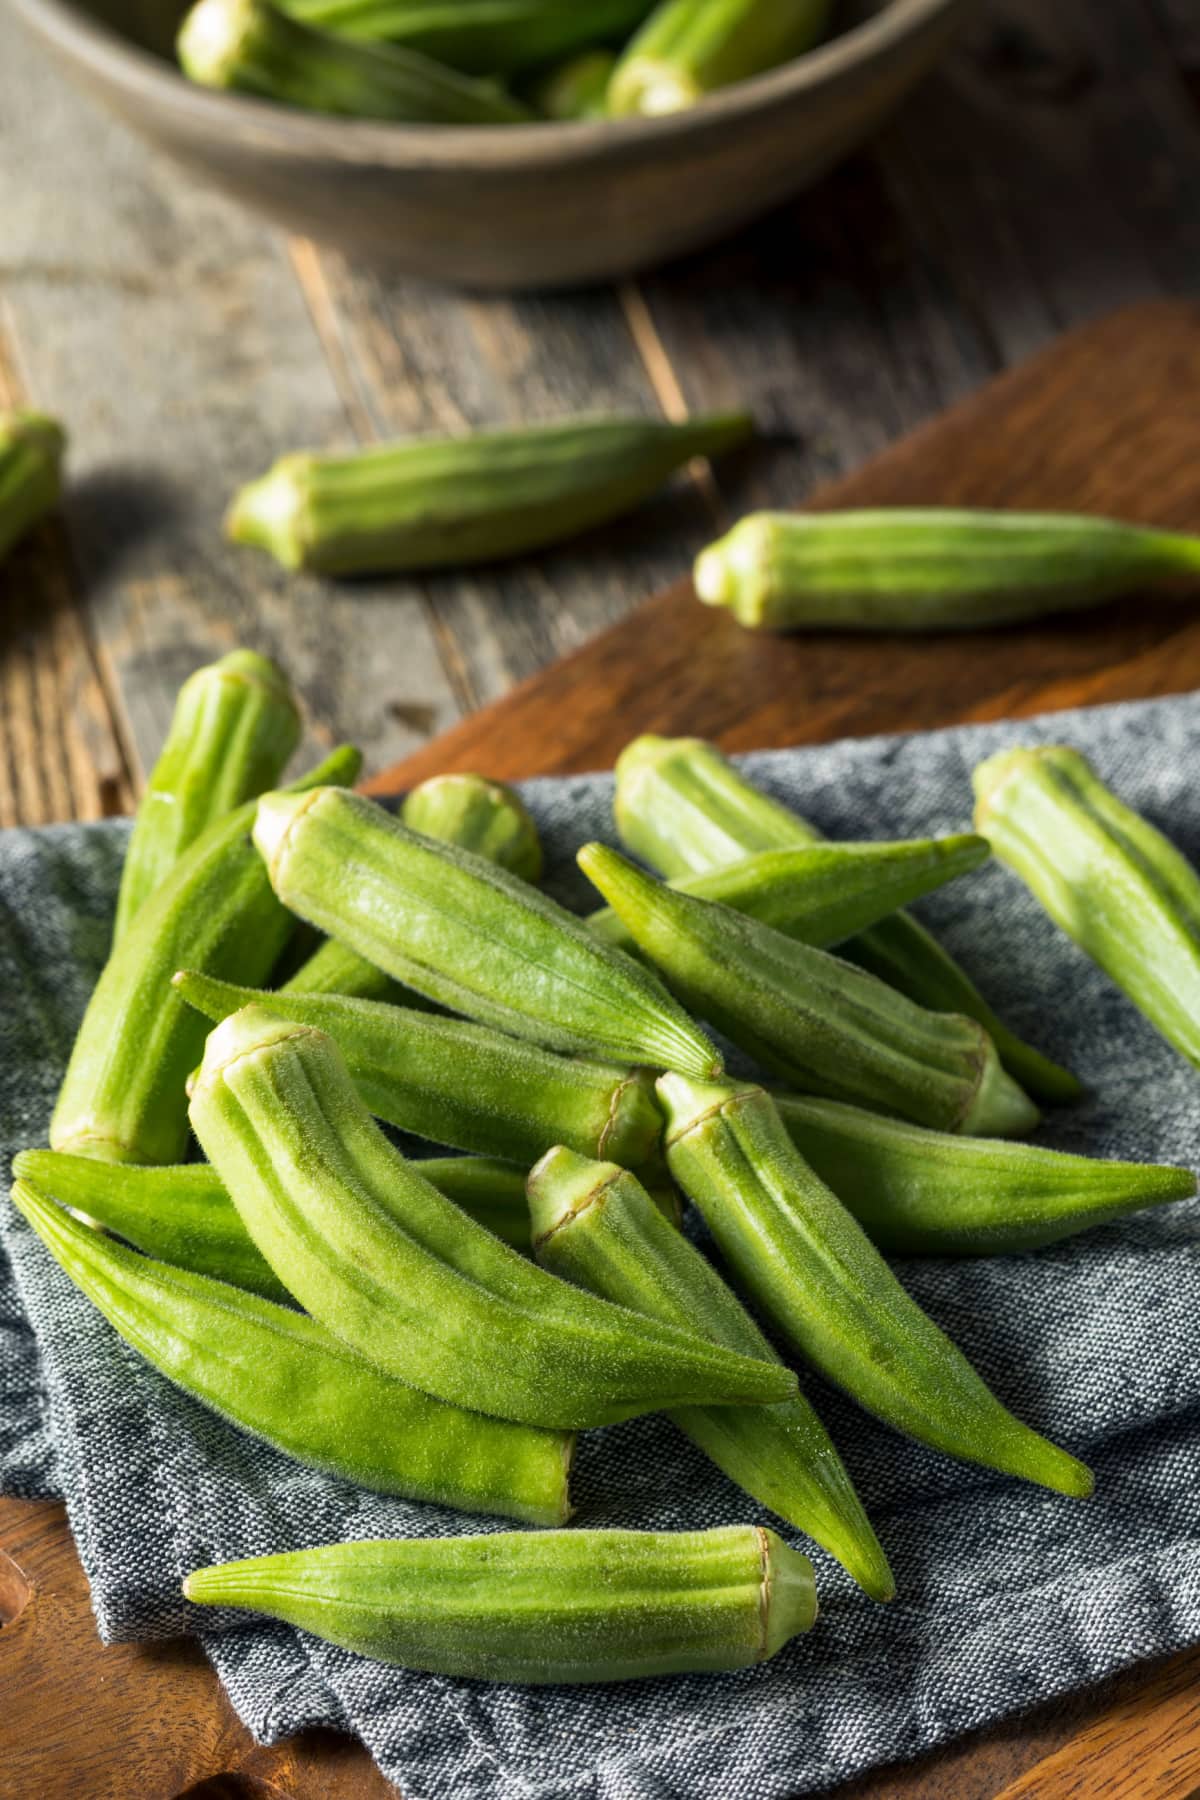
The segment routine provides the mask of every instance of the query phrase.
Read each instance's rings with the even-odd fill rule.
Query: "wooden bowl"
[[[500,127],[431,127],[340,120],[193,86],[174,67],[172,41],[186,5],[180,0],[13,0],[17,11],[73,77],[139,132],[190,168],[298,233],[420,277],[485,289],[560,287],[619,277],[711,242],[810,183],[870,133],[935,60],[962,9],[965,0],[875,0],[869,15],[820,48],[772,72],[721,91],[689,111],[660,118]]]

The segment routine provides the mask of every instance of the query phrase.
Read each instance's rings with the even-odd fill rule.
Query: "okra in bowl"
[[[343,116],[188,81],[177,64],[176,39],[187,9],[181,0],[13,0],[18,11],[74,78],[162,150],[294,231],[422,277],[487,289],[554,287],[617,277],[709,243],[807,185],[871,133],[936,59],[966,0],[871,0],[850,14],[835,9],[823,42],[763,73],[732,81],[675,110],[562,120],[538,117],[537,106],[593,110],[597,90],[613,92],[611,67],[579,72],[584,95],[548,93],[543,70],[515,72],[504,89],[483,69],[452,71],[431,106],[425,88],[415,104],[402,48],[376,49],[348,36],[322,91],[324,105],[349,110],[364,69],[376,110],[421,105],[423,122]],[[313,15],[348,32],[363,0],[289,0],[290,20],[253,0],[236,0],[250,34],[265,16],[288,33],[250,47],[285,97],[314,96],[303,84]],[[620,105],[678,106],[678,93],[626,79]],[[211,48],[211,19],[190,54],[196,69]],[[415,11],[412,0],[392,0],[395,15]],[[637,0],[623,0],[625,13],[638,13]]]

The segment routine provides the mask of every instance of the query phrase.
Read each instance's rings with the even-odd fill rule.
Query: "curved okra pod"
[[[1037,1110],[1001,1067],[990,1039],[977,1022],[961,1016],[926,1011],[863,971],[728,908],[691,897],[655,881],[609,847],[590,843],[579,852],[579,865],[618,912],[644,953],[661,969],[675,993],[761,1063],[802,1089],[844,1099],[930,1126],[985,1135],[1013,1135],[1032,1128]]]
[[[634,1176],[608,1162],[593,1162],[557,1147],[530,1172],[528,1188],[535,1252],[541,1265],[593,1292],[659,1319],[700,1330],[714,1341],[745,1354],[773,1359],[775,1352],[739,1301],[697,1249],[662,1217]],[[747,1408],[687,1406],[670,1411],[671,1420],[739,1487],[828,1549],[874,1599],[887,1600],[895,1593],[891,1571],[840,1458],[816,1412],[802,1394],[772,1406]]]
[[[285,905],[425,996],[502,1031],[568,1053],[710,1074],[721,1067],[716,1050],[646,967],[594,937],[583,922],[514,875],[454,846],[440,845],[408,829],[371,801],[330,788],[299,805],[290,793],[260,799],[254,835],[276,893]]]
[[[300,739],[300,719],[290,686],[282,671],[266,657],[240,649],[196,671],[180,688],[167,738],[140,802],[123,867],[113,938],[118,942],[147,898],[156,891],[184,851],[209,824],[275,784]]]
[[[822,629],[887,632],[968,631],[1096,605],[1128,591],[1200,575],[1200,539],[1082,515],[973,510],[896,508],[883,510],[798,513],[763,512],[748,516],[697,558],[694,579],[697,596],[706,603],[728,608],[744,627],[777,631]]]
[[[0,414],[0,562],[20,539],[59,503],[61,487],[61,464],[67,441],[60,424],[48,415],[24,410]]]
[[[753,788],[715,747],[697,738],[668,739],[647,735],[631,741],[617,762],[614,812],[622,841],[667,878],[703,873],[753,854],[818,842],[821,835],[807,820]],[[897,912],[846,943],[842,953],[919,1004],[935,1011],[960,1013],[983,1024],[1010,1074],[1039,1101],[1068,1102],[1083,1092],[1076,1077],[1009,1032],[962,969],[914,918]]]
[[[140,911],[137,931],[127,933],[115,948],[93,992],[73,1048],[50,1126],[51,1146],[120,1162],[171,1163],[181,1159],[188,1137],[185,1084],[201,1053],[206,1028],[198,1017],[170,987],[171,977],[181,967],[192,966],[220,976],[255,982],[265,979],[293,929],[293,920],[274,893],[249,837],[256,807],[252,801],[214,822],[195,840]],[[300,791],[312,782],[355,780],[361,760],[356,750],[343,746],[289,791]]]
[[[995,1397],[955,1346],[910,1298],[853,1217],[796,1151],[768,1094],[748,1085],[711,1086],[668,1074],[658,1082],[669,1129],[668,1162],[673,1174],[701,1212],[722,1254],[757,1307],[817,1369],[892,1428],[954,1456],[1027,1479],[1067,1495],[1086,1497],[1094,1483],[1085,1466],[1017,1420]]]
[[[652,1322],[569,1287],[534,1267],[447,1201],[385,1138],[357,1097],[335,1043],[322,1033],[252,1006],[224,1021],[210,1036],[191,1100],[192,1125],[260,1251],[301,1305],[353,1348],[388,1372],[458,1405],[531,1424],[580,1429],[684,1401],[774,1401],[794,1391],[794,1378],[778,1367],[720,1350],[692,1333]]]
[[[541,877],[544,859],[535,822],[513,788],[472,773],[451,773],[433,777],[415,787],[403,800],[400,816],[406,827],[441,842],[454,844],[512,872],[528,882],[536,883]]]
[[[112,1242],[49,1201],[27,1182],[16,1183],[11,1198],[61,1267],[122,1337],[162,1374],[204,1405],[303,1464],[342,1476],[369,1489],[540,1524],[562,1525],[571,1514],[567,1486],[574,1440],[569,1435],[508,1423],[443,1403],[376,1370],[308,1316],[207,1277],[164,1266]]]
[[[1095,773],[1084,756],[1064,745],[999,752],[974,771],[977,818],[1001,858],[1021,877],[1056,923],[1087,952],[1173,1046],[1200,1067],[1200,876],[1178,849],[1158,830],[1118,798]]]
[[[625,49],[609,86],[609,111],[614,115],[660,115],[688,108],[712,91],[770,69],[812,48],[827,31],[832,0],[662,0]]]
[[[662,1122],[650,1073],[561,1056],[479,1025],[388,1004],[334,996],[295,996],[239,987],[188,971],[174,977],[174,987],[194,1007],[216,1023],[248,1005],[261,1004],[277,1016],[327,1032],[339,1047],[358,1092],[370,1111],[390,1124],[436,1143],[529,1165],[557,1142],[588,1155],[603,1155],[635,1168],[648,1162],[661,1146]]]
[[[653,0],[574,0],[567,6],[560,0],[423,0],[414,5],[412,0],[286,0],[285,10],[304,21],[344,37],[392,42],[472,74],[508,76],[545,67],[548,63],[594,44],[621,41],[642,21]]]
[[[375,1660],[443,1674],[526,1684],[613,1681],[680,1673],[739,1669],[765,1661],[815,1622],[817,1607],[811,1564],[771,1532],[758,1527],[733,1526],[683,1534],[608,1530],[353,1542],[233,1562],[193,1572],[184,1582],[185,1597],[200,1604],[246,1608],[290,1623]]]
[[[353,950],[331,938],[326,938],[278,991],[283,994],[299,996],[329,994],[373,1000],[398,1000],[410,1005],[421,1005],[421,998],[405,991],[398,983]]]
[[[933,1132],[831,1100],[776,1094],[774,1103],[793,1143],[823,1182],[830,1186],[880,1249],[900,1255],[992,1255],[1032,1250],[1137,1211],[1193,1196],[1197,1183],[1191,1171],[1182,1168],[1091,1159],[1026,1144]]]

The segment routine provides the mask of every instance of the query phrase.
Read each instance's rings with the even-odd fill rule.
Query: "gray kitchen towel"
[[[900,1596],[886,1608],[868,1603],[826,1555],[814,1551],[823,1609],[816,1629],[763,1667],[726,1677],[542,1690],[444,1679],[378,1667],[288,1628],[184,1608],[178,1586],[188,1569],[217,1560],[340,1539],[499,1530],[497,1522],[375,1496],[303,1469],[241,1435],[149,1371],[77,1294],[12,1209],[0,1202],[11,1271],[0,1278],[0,1472],[11,1491],[63,1493],[107,1641],[198,1630],[242,1718],[267,1741],[320,1721],[357,1731],[408,1800],[763,1800],[817,1790],[1200,1638],[1200,1357],[1200,1204],[1187,1202],[1028,1256],[901,1264],[902,1278],[1016,1412],[1093,1464],[1099,1485],[1091,1503],[1070,1502],[903,1442],[811,1382],[894,1564]],[[920,909],[1010,1021],[1084,1076],[1091,1098],[1045,1122],[1044,1142],[1100,1155],[1195,1163],[1200,1122],[1200,1079],[1041,913],[1016,880],[997,865],[954,885]],[[970,767],[985,754],[1012,742],[1066,740],[1086,750],[1114,786],[1200,860],[1200,703],[1191,697],[906,738],[852,742],[747,758],[748,773],[835,836],[899,836],[961,829],[971,818]],[[103,956],[123,839],[121,827],[99,826],[8,833],[1,841],[0,1152],[41,1142],[72,1032]],[[767,1519],[661,1419],[643,1419],[584,1437],[576,1486],[580,1525],[673,1528]],[[608,778],[532,782],[525,791],[546,839],[552,887],[580,904],[588,897],[570,857],[588,836],[611,836]]]

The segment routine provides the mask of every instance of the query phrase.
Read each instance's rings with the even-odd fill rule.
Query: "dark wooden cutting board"
[[[966,639],[758,639],[696,602],[684,581],[605,634],[369,784],[376,791],[394,790],[439,770],[473,768],[506,778],[607,767],[629,737],[644,730],[709,735],[731,749],[780,746],[880,731],[906,730],[1200,688],[1200,606],[1135,596],[1092,615]],[[368,1800],[390,1793],[361,1748],[318,1733],[268,1751],[254,1748],[194,1645],[101,1648],[61,1507],[0,1502],[0,1618],[13,1620],[0,1634],[0,1800],[155,1800],[257,1796],[262,1800]],[[951,503],[1078,509],[1200,530],[1200,307],[1166,303],[1135,307],[1077,331],[808,503],[813,504]],[[1200,1788],[1200,1654],[1130,1674],[1101,1694],[1086,1694],[906,1769],[887,1772],[842,1791],[863,1800],[1059,1800],[1103,1794],[1110,1800],[1182,1800]]]

